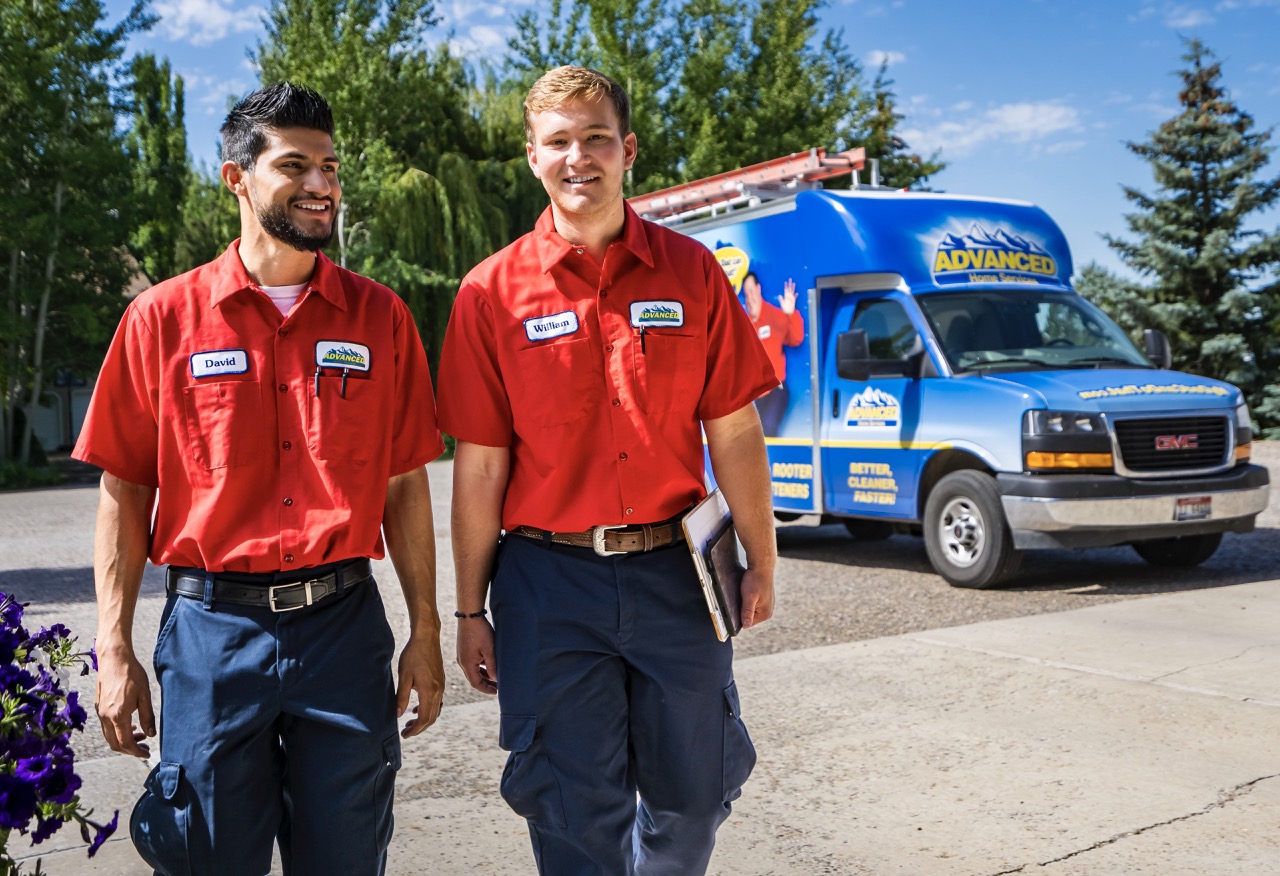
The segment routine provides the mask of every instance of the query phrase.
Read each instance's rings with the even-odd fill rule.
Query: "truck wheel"
[[[997,586],[1016,572],[1022,554],[1014,548],[1012,536],[1004,516],[998,491],[993,477],[977,471],[961,470],[941,478],[927,499],[924,518],[924,532],[927,554],[935,570],[954,586],[983,589]]]
[[[851,536],[860,541],[879,541],[887,539],[892,536],[894,530],[892,524],[880,521],[853,519],[845,519],[843,523]]]
[[[1132,545],[1135,551],[1150,564],[1161,567],[1190,567],[1198,565],[1209,559],[1216,551],[1222,539],[1222,532],[1137,542]]]

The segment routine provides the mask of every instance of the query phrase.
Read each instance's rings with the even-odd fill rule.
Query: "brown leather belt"
[[[606,556],[647,551],[683,542],[685,537],[679,519],[663,523],[609,526],[597,526],[582,532],[552,532],[528,526],[516,526],[511,532],[521,536],[537,540],[549,539],[552,543],[593,549],[598,556]]]

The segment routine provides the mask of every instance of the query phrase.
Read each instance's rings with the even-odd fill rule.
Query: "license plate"
[[[1174,521],[1186,521],[1206,519],[1212,516],[1212,497],[1207,496],[1180,498],[1176,499]]]

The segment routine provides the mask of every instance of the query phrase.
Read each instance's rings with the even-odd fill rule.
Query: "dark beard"
[[[337,223],[331,222],[329,230],[323,234],[313,235],[305,233],[289,219],[286,208],[275,203],[257,211],[257,218],[261,226],[270,236],[299,251],[315,252],[325,247],[331,241]]]

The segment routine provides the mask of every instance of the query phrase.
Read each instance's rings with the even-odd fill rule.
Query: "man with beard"
[[[425,464],[442,452],[426,359],[411,313],[393,291],[336,266],[319,251],[331,239],[341,195],[330,108],[316,92],[284,83],[251,94],[232,109],[223,126],[222,180],[239,201],[242,235],[215,261],[154,287],[130,303],[104,364],[74,456],[104,468],[95,541],[99,668],[96,704],[106,742],[116,751],[146,758],[144,739],[157,733],[148,680],[132,646],[133,618],[145,560],[167,565],[167,598],[154,656],[162,696],[160,758],[133,813],[131,832],[140,854],[159,874],[266,874],[277,839],[286,874],[381,874],[391,833],[392,787],[401,756],[397,724],[416,692],[416,713],[400,735],[413,736],[434,722],[441,708],[444,681],[436,607],[433,525]],[[383,535],[409,608],[410,634],[399,660],[397,690],[390,670],[394,644],[369,561],[384,555]]]

